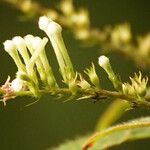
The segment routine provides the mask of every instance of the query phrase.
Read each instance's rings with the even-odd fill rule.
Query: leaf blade
[[[132,121],[122,124],[111,127],[105,130],[95,134],[92,138],[90,138],[83,148],[83,150],[89,150],[87,149],[94,150],[100,150],[105,149],[112,146],[118,145],[124,142],[131,140],[135,140],[139,139],[150,138],[150,117],[144,117],[146,118],[137,119],[133,121]]]

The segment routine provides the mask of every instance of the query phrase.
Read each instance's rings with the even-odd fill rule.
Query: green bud
[[[84,72],[89,76],[91,82],[98,88],[100,88],[100,82],[98,76],[97,76],[94,64],[92,62],[92,67],[90,69],[86,69]]]
[[[36,85],[32,78],[25,73],[23,72],[18,72],[17,74],[17,78],[18,78],[26,82],[27,88],[28,86],[29,91],[31,91],[31,92],[35,97],[39,97],[39,90],[37,84]]]
[[[83,75],[79,74],[80,80],[78,83],[78,87],[79,86],[83,89],[88,89],[92,86],[81,76]]]
[[[122,84],[122,89],[123,93],[129,95],[137,97],[144,97],[146,95],[146,91],[147,87],[145,86],[147,86],[148,78],[146,77],[147,78],[142,78],[142,75],[140,71],[138,76],[135,72],[135,74],[134,78],[131,78],[130,76],[131,84],[127,83]]]
[[[77,84],[77,77],[78,75],[77,72],[75,78],[70,78],[70,80],[68,82],[69,90],[71,91],[72,95],[76,95],[78,89]]]

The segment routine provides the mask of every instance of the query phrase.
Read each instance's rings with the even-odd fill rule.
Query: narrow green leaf
[[[129,122],[114,126],[102,131],[97,133],[88,140],[88,141],[83,148],[83,150],[101,150],[109,148],[113,146],[118,145],[124,142],[134,140],[141,139],[150,138],[150,117],[144,117],[146,118],[142,118],[134,120]]]

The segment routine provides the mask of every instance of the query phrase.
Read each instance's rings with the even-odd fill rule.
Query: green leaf
[[[79,137],[73,140],[69,140],[63,143],[59,146],[55,148],[50,148],[49,150],[90,150],[103,150],[111,147],[117,145],[121,144],[128,141],[134,140],[138,140],[143,139],[150,138],[150,117],[146,117],[144,118],[140,118],[129,122],[114,126],[97,133],[89,139],[89,136]],[[85,141],[89,140],[88,141],[88,142]]]
[[[89,139],[87,143],[85,145],[83,149],[84,150],[101,150],[109,148],[113,146],[118,145],[124,142],[128,141],[141,139],[150,138],[150,117],[144,117],[146,118],[142,118],[134,120],[129,122],[114,126],[97,133]]]
[[[83,146],[83,145],[88,138],[90,136],[86,136],[84,137],[79,137],[73,140],[69,140],[65,142],[59,146],[55,148],[54,148],[50,149],[52,148],[48,149],[49,150],[81,150]]]

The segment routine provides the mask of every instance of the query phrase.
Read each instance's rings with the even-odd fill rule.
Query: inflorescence
[[[47,37],[41,38],[37,36],[30,35],[26,35],[25,37],[16,36],[11,40],[6,40],[4,43],[4,48],[7,53],[11,56],[15,63],[17,67],[16,78],[11,81],[10,77],[6,80],[5,84],[1,86],[0,90],[0,94],[5,105],[7,100],[14,98],[18,96],[22,96],[26,95],[38,98],[45,93],[49,93],[52,95],[60,96],[66,95],[69,97],[77,97],[77,99],[84,99],[91,98],[96,100],[106,98],[114,99],[119,98],[123,100],[127,100],[130,104],[140,105],[150,107],[150,102],[148,102],[148,98],[145,98],[147,91],[147,87],[148,77],[143,78],[140,71],[139,74],[135,74],[136,77],[130,78],[132,84],[126,83],[122,83],[120,79],[114,72],[112,68],[108,57],[104,56],[100,56],[98,62],[100,66],[104,69],[108,76],[114,87],[115,91],[103,90],[99,77],[96,72],[94,64],[88,69],[85,69],[84,73],[89,77],[89,80],[86,80],[81,73],[77,72],[74,68],[69,55],[62,36],[62,29],[60,25],[49,18],[45,16],[39,17],[39,28],[45,32],[48,37]],[[46,54],[45,47],[49,39],[54,50],[59,67],[63,82],[66,86],[60,88],[54,75],[52,68],[49,62]]]

